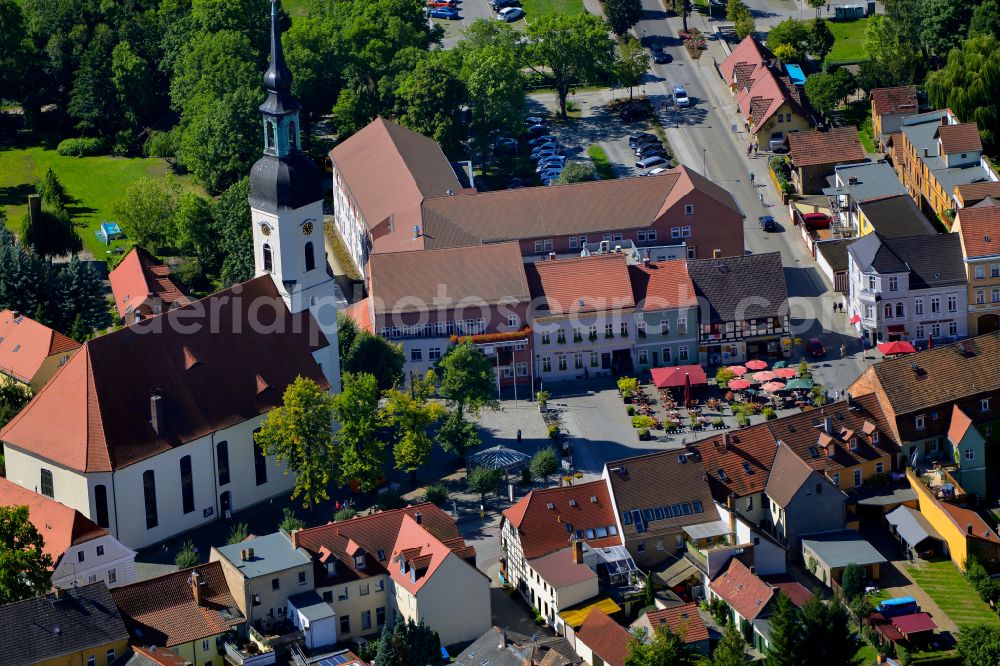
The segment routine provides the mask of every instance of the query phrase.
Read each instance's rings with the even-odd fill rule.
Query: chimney
[[[572,559],[573,563],[578,564],[583,564],[583,542],[580,540],[574,540],[572,543]]]
[[[162,396],[153,393],[150,397],[150,421],[155,434],[159,436],[163,434],[162,432],[165,425],[163,408],[163,400]]]
[[[848,409],[853,409],[854,405],[853,406],[852,396],[850,392],[849,391],[845,391],[845,396]]]
[[[299,529],[294,529],[289,533],[290,543],[294,550],[299,548]]]
[[[850,186],[851,185],[857,185],[858,183],[858,178],[855,176],[849,176],[848,181]]]
[[[422,524],[422,515],[420,511],[416,511],[413,517],[417,524]]]
[[[722,445],[723,451],[727,451],[729,446],[730,440],[729,433],[723,433]]]
[[[60,600],[64,598],[65,594],[65,590],[55,585],[52,589],[53,600]],[[970,534],[971,532],[971,524],[970,526]]]
[[[500,641],[498,647],[498,649],[504,650],[507,646],[507,635],[505,630],[501,628],[500,633]]]
[[[550,251],[548,256],[549,260],[555,260],[556,258],[556,254],[554,251]]]
[[[254,550],[251,546],[251,548],[247,548],[247,561],[250,561],[254,559]]]
[[[923,155],[924,157],[928,157],[929,155],[929,149],[925,147],[923,150]]]
[[[733,493],[730,493],[727,498],[728,520],[730,533],[734,536],[734,540],[735,542],[736,526],[736,518],[735,497]]]
[[[832,435],[834,434],[833,425],[833,421],[831,417],[828,416],[824,418],[823,424],[824,430],[827,434]]]
[[[41,200],[40,196],[36,194],[28,195],[29,217],[33,220],[37,220],[41,213]]]
[[[201,586],[202,582],[200,574],[196,571],[192,571],[189,580],[194,601],[195,601],[196,605],[201,606],[202,602],[202,593]]]

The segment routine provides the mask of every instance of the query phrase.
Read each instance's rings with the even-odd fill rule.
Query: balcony
[[[275,653],[267,639],[250,626],[248,640],[236,643],[227,640],[224,644],[225,654],[227,660],[239,666],[268,666],[275,663]]]

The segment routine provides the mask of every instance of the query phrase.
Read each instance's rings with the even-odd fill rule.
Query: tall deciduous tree
[[[794,53],[794,60],[802,60],[805,56],[809,49],[810,37],[810,31],[802,22],[792,18],[788,18],[772,28],[768,33],[767,38],[768,46],[772,51],[782,45],[787,45]]]
[[[28,598],[45,592],[50,585],[53,562],[51,556],[44,552],[44,540],[29,518],[28,508],[24,506],[0,506],[0,603],[5,604]]]
[[[817,18],[809,34],[807,44],[809,53],[813,55],[821,61],[823,61],[832,49],[835,42],[835,38],[826,21],[821,18]]]
[[[422,621],[415,623],[410,619],[405,622],[398,622],[391,630],[387,624],[379,640],[374,661],[375,666],[424,666],[438,662],[440,655],[440,642],[435,632]]]
[[[616,57],[614,65],[614,72],[620,85],[629,87],[630,100],[633,96],[633,87],[640,85],[643,77],[649,69],[649,55],[639,40],[627,35],[616,46]]]
[[[338,455],[340,463],[340,481],[344,484],[356,483],[358,488],[364,493],[374,489],[384,470],[383,445],[378,436],[378,416],[379,394],[376,378],[372,374],[344,372],[342,376],[342,391],[333,398],[334,415],[340,427],[335,436],[339,444]]]
[[[671,631],[667,625],[658,625],[650,635],[644,628],[637,630],[630,638],[628,642],[628,653],[625,660],[625,666],[662,666],[666,664],[673,666],[693,666],[696,662],[694,654],[678,633]]]
[[[641,18],[642,14],[642,5],[641,0],[608,0],[605,4],[605,9],[610,26],[613,32],[620,37],[625,35],[631,27],[635,25]]]
[[[421,134],[431,137],[440,144],[446,152],[456,149],[464,136],[464,129],[461,122],[461,109],[466,97],[464,85],[458,75],[459,59],[452,51],[436,50],[423,55],[417,62],[415,67],[401,75],[395,86],[396,115],[401,124]]]
[[[457,408],[449,410],[448,415],[443,424],[438,429],[436,433],[436,441],[443,450],[462,457],[466,451],[476,448],[482,443],[474,424],[465,419],[463,412]]]
[[[559,468],[559,459],[554,450],[550,447],[546,447],[536,452],[531,459],[530,464],[531,474],[537,478],[542,478],[547,488],[549,477],[557,472]]]
[[[1000,4],[992,0],[983,0],[974,8],[969,27],[969,36],[1000,36]]]
[[[212,233],[213,215],[211,202],[195,192],[187,191],[179,195],[174,215],[175,246],[187,252],[191,252],[203,262],[216,255],[215,239]]]
[[[942,58],[953,48],[958,46],[968,33],[973,8],[970,2],[959,0],[920,0],[920,43],[932,55]]]
[[[221,269],[221,281],[227,286],[250,279],[254,273],[252,222],[249,201],[249,177],[244,177],[225,190],[214,206],[212,228],[219,252],[223,258]]]
[[[950,53],[945,67],[930,74],[927,79],[926,86],[930,103],[935,108],[951,108],[963,122],[977,122],[981,138],[989,151],[1000,145],[1000,107],[996,104],[1000,96],[1000,36],[976,36],[965,41],[960,49],[953,49]]]
[[[865,49],[869,56],[886,76],[886,85],[899,85],[909,83],[915,80],[919,64],[920,56],[912,41],[904,37],[897,25],[892,22],[888,16],[877,14],[869,18],[865,30]]]
[[[254,436],[254,440],[264,454],[273,456],[296,475],[292,499],[301,497],[305,507],[311,507],[328,498],[327,486],[335,479],[337,452],[332,430],[333,424],[334,398],[313,381],[299,376],[284,392],[282,405],[271,410],[265,418],[260,429]]]
[[[428,430],[445,415],[446,409],[441,403],[432,401],[436,382],[436,374],[430,369],[424,378],[417,378],[413,380],[410,392],[406,392],[393,388],[385,393],[385,403],[381,411],[383,423],[394,430],[394,439],[393,450],[396,469],[412,474],[426,463],[432,447],[432,440]]]
[[[438,364],[442,376],[440,388],[440,394],[463,412],[466,410],[477,415],[482,408],[499,409],[499,403],[495,396],[496,389],[495,371],[482,351],[468,341],[451,348]]]
[[[143,177],[130,184],[124,194],[114,205],[114,213],[122,230],[133,243],[147,247],[156,252],[168,247],[174,240],[174,218],[179,190],[177,184],[171,179],[155,179]]]
[[[1000,663],[1000,628],[992,624],[980,624],[963,627],[959,635],[957,647],[959,655],[962,660],[963,666],[979,666],[983,664],[995,664]]]
[[[532,69],[556,89],[561,117],[566,118],[566,104],[569,93],[576,84],[595,80],[610,69],[614,55],[614,45],[608,34],[607,25],[602,19],[591,14],[565,15],[540,16],[528,25],[529,57]]]
[[[376,378],[378,389],[384,391],[391,388],[403,379],[403,367],[405,363],[401,344],[394,343],[366,331],[360,331],[354,339],[346,355],[341,357],[341,368],[343,372],[360,373],[370,373]]]
[[[4,426],[25,407],[31,399],[33,394],[30,388],[17,382],[7,382],[0,385],[0,429]]]
[[[491,492],[495,492],[499,484],[503,477],[502,471],[498,469],[492,469],[485,467],[475,467],[468,472],[467,484],[469,491],[480,495],[481,500],[485,502],[485,496]]]

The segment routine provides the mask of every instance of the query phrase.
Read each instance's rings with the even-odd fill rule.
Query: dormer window
[[[328,576],[335,576],[337,573],[337,561],[333,559],[326,561],[326,572]]]
[[[990,412],[990,398],[981,399],[980,406],[980,412]]]
[[[404,575],[407,571],[407,564],[405,559],[401,558],[400,558],[399,562],[400,566],[400,572]]]
[[[924,430],[926,427],[926,419],[925,415],[917,415],[914,420],[914,426],[916,430]]]
[[[873,431],[871,435],[871,440],[873,444],[877,444],[879,441],[879,432],[877,431]]]
[[[856,437],[852,437],[849,441],[849,445],[851,450],[856,450],[858,445],[857,439]]]
[[[377,557],[378,561],[383,562],[387,559],[386,558],[385,551],[382,549],[378,549],[377,552]]]
[[[359,553],[354,556],[354,564],[356,569],[361,570],[365,570],[365,557],[363,553]]]

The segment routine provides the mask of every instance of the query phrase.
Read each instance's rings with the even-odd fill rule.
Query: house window
[[[884,470],[884,463],[882,462],[877,462],[875,468],[876,474],[882,474]]]
[[[590,367],[597,368],[599,364],[599,356],[597,352],[591,352],[590,357]]]
[[[856,437],[852,437],[849,441],[849,445],[851,450],[856,450],[858,445],[857,443],[857,439]]]
[[[670,335],[670,321],[666,319],[662,319],[660,323],[661,335]]]
[[[872,276],[868,276],[868,291],[872,292],[876,291],[876,278]]]
[[[627,337],[629,333],[628,322],[620,322],[620,331],[621,337]]]
[[[932,314],[940,313],[940,297],[935,296],[930,298],[930,309]]]
[[[87,666],[96,666],[96,656],[92,655],[91,655],[87,657]]]
[[[884,316],[887,320],[893,318],[893,307],[891,303],[886,303],[884,306]]]
[[[96,547],[96,553],[97,557],[100,557],[104,555],[104,545],[100,545]]]
[[[924,311],[924,302],[922,298],[915,298],[914,303],[915,315],[923,315]]]
[[[156,500],[155,475],[154,470],[148,470],[143,473],[143,484],[146,524],[148,530],[157,527],[158,523]]]
[[[310,241],[304,244],[305,271],[310,271],[315,269],[315,256],[313,243]]]
[[[984,279],[985,275],[985,268],[981,265],[977,265],[975,268],[975,279],[979,280]]]
[[[547,239],[543,241],[543,250],[547,252],[552,250],[553,248],[553,242],[551,239]]]
[[[645,543],[643,542],[638,542],[636,548],[638,553],[644,553],[645,551]]]
[[[638,230],[637,233],[637,241],[640,242],[645,242],[646,240],[646,231],[644,230]]]
[[[957,296],[952,294],[947,296],[947,304],[948,312],[952,313],[957,312]]]
[[[623,234],[620,232],[615,232],[613,235],[613,241],[619,241],[623,240]]]
[[[940,336],[941,332],[941,328],[939,323],[935,323],[931,325],[931,331],[932,335],[936,337]]]
[[[298,573],[298,584],[301,585],[305,585],[306,583],[306,572],[302,571]]]
[[[428,360],[433,361],[439,360],[441,357],[441,349],[438,347],[433,347],[428,349]]]
[[[643,365],[648,364],[648,352],[644,349],[640,349],[638,352],[638,362]]]
[[[654,229],[650,229],[648,230],[647,231],[647,241],[654,241],[657,239],[656,230]]]
[[[322,595],[323,601],[331,605],[333,601],[333,592],[329,590],[323,592]]]
[[[202,642],[202,650],[204,651],[208,651],[209,649],[209,640],[205,638]]]
[[[687,322],[686,317],[678,316],[677,319],[677,326],[678,334],[684,335],[687,334]]]
[[[228,451],[228,445],[227,441],[221,441],[216,444],[216,454],[218,469],[218,482],[221,487],[231,482]]]
[[[671,348],[667,347],[662,349],[662,356],[664,364],[668,364],[672,362]]]
[[[902,302],[898,302],[895,306],[895,316],[898,318],[905,318],[904,305]]]
[[[838,487],[840,486],[840,474],[835,472],[832,476],[832,480],[834,484]]]
[[[991,302],[995,303],[1000,302],[1000,288],[991,288]]]
[[[271,582],[272,588],[272,590],[279,590],[280,588],[280,579],[278,578],[273,578]]]
[[[534,251],[537,253],[541,253],[543,245],[542,246],[542,241],[535,241],[534,244]]]
[[[82,563],[83,562],[85,561],[85,553],[83,550],[79,550],[81,551],[78,551],[78,562]]]
[[[575,353],[574,356],[574,367],[578,370],[583,369],[584,365],[583,358],[583,353]]]
[[[925,415],[917,415],[914,420],[914,426],[916,430],[924,430],[926,426],[926,419]]]
[[[364,553],[359,553],[354,556],[354,564],[356,569],[360,570],[364,570],[366,567],[366,562]]]
[[[253,452],[255,472],[255,481],[257,486],[267,483],[267,473],[266,458],[260,447],[252,437],[251,445]],[[258,427],[253,433],[254,437],[260,430]]]
[[[422,349],[416,348],[412,348],[410,354],[411,358],[411,362],[418,362],[422,361]]]
[[[694,214],[694,205],[690,204],[685,204],[684,209],[684,214],[689,216]]]
[[[680,235],[681,231],[680,227],[672,227],[671,230],[671,238],[674,239],[678,239],[682,236]]]
[[[516,368],[517,377],[518,376],[524,377],[528,376],[528,366],[527,362],[518,362]]]
[[[966,460],[970,461],[974,460],[974,449],[970,448],[965,450],[965,456],[964,456]]]
[[[384,579],[380,579],[376,582],[375,586],[375,590],[376,592],[380,592],[384,591],[385,585],[385,581]]]
[[[977,289],[975,293],[975,301],[977,305],[981,305],[986,303],[986,293],[985,289]],[[995,292],[998,290],[992,290]]]
[[[692,234],[691,227],[689,226],[683,226],[681,230],[681,233],[683,238],[687,238],[691,237],[691,232]]]
[[[565,354],[558,354],[557,357],[558,368],[561,372],[567,370],[567,359]]]
[[[371,610],[366,610],[361,613],[362,631],[371,629]]]
[[[349,615],[342,615],[340,618],[340,633],[343,635],[347,635],[351,633],[350,624],[350,619]]]
[[[583,235],[585,236],[579,236],[579,245],[582,249],[587,243],[587,236]]]
[[[956,321],[951,321],[948,325],[949,335],[954,336],[958,336],[958,325]]]
[[[980,400],[980,412],[990,412],[990,398],[985,398]]]
[[[54,491],[53,476],[52,471],[44,468],[40,470],[40,480],[41,494],[50,498],[54,498]]]
[[[561,329],[557,331],[557,343],[562,344],[566,343],[566,335],[564,330],[562,329]]]
[[[360,596],[365,596],[370,594],[370,584],[366,582],[359,585],[359,592]]]
[[[551,342],[551,336],[550,332],[541,332],[541,343],[544,344],[550,344]]]
[[[990,267],[991,278],[996,278],[1000,277],[1000,264],[991,264]]]
[[[638,337],[646,337],[647,330],[647,326],[645,320],[641,320],[636,323],[637,332]]]
[[[879,432],[877,431],[873,431],[871,435],[871,440],[873,444],[877,444],[879,441]]]
[[[613,323],[607,323],[605,326],[605,337],[610,338],[614,337],[614,332]]]
[[[678,357],[679,361],[685,361],[689,360],[688,351],[688,346],[680,346],[678,349]]]
[[[578,247],[578,238],[576,237],[570,237],[569,240],[569,248],[572,249],[577,249]]]
[[[513,329],[517,329],[520,324],[520,319],[518,315],[514,314],[508,316],[508,326]]]
[[[854,486],[857,487],[862,484],[862,472],[860,468],[855,469],[853,474],[854,478]]]
[[[106,655],[107,663],[110,664],[115,661],[117,655],[116,650],[112,648],[107,650]]]
[[[194,511],[194,498],[192,468],[190,455],[186,455],[181,458],[179,462],[181,481],[182,503],[182,509],[185,514]]]
[[[542,372],[551,372],[551,357],[546,356],[542,358]]]
[[[918,324],[915,328],[915,334],[917,339],[922,339],[925,334],[925,329],[922,324]]]
[[[898,291],[898,277],[894,276],[890,276],[888,279],[888,291]]]
[[[377,627],[381,628],[385,625],[386,615],[386,611],[385,607],[377,607],[376,610],[376,623]]]
[[[269,244],[265,243],[263,246],[263,268],[265,272],[271,272],[273,268],[272,250]]]
[[[338,595],[338,600],[343,601],[349,599],[349,590],[345,585],[342,589]]]

